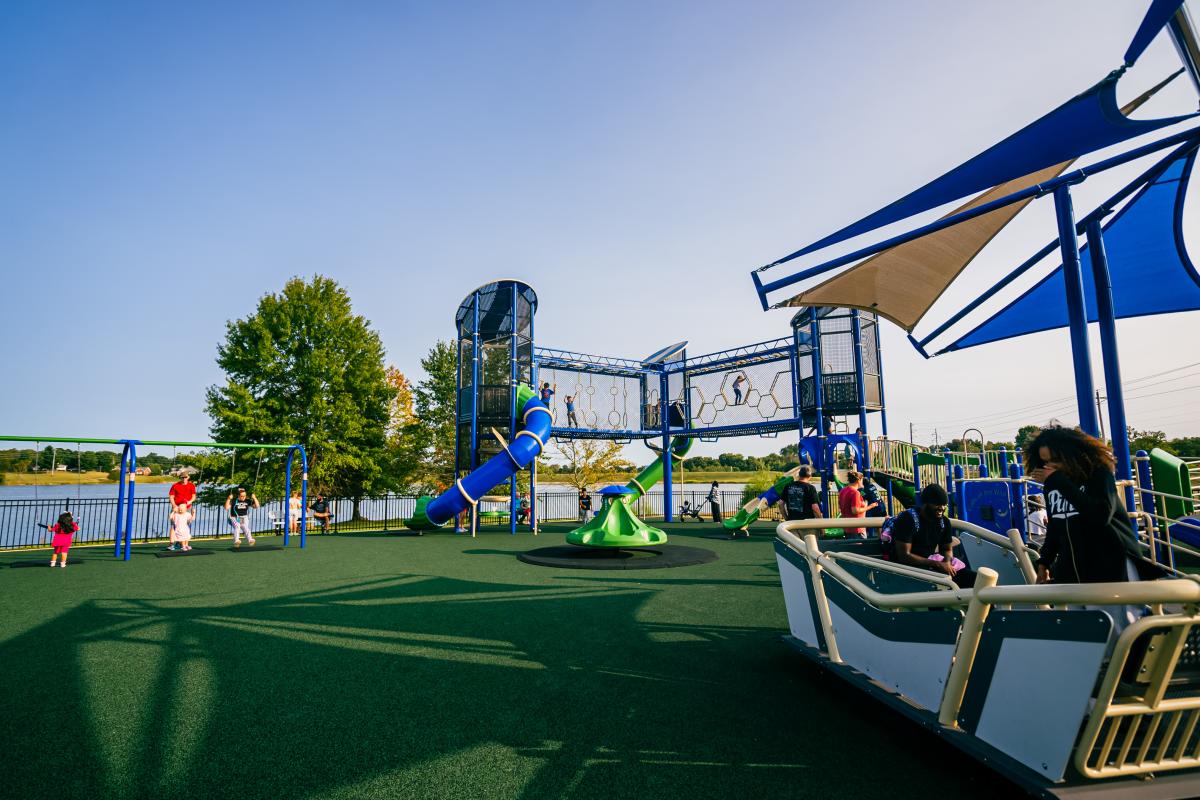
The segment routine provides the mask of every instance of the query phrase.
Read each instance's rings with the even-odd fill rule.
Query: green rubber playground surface
[[[2,670],[0,778],[6,798],[575,798],[901,798],[1013,796],[1009,787],[944,744],[807,664],[779,640],[787,626],[770,537],[710,541],[714,525],[664,525],[676,542],[711,548],[720,560],[702,566],[640,572],[555,570],[520,563],[514,555],[523,549],[560,544],[567,526],[547,526],[540,537],[488,533],[476,538],[441,533],[411,538],[369,534],[310,537],[308,549],[233,554],[228,541],[196,543],[219,551],[204,558],[154,558],[154,549],[136,549],[131,563],[116,562],[106,549],[74,548],[71,556],[85,562],[66,569],[0,569],[0,663]],[[5,553],[0,566],[36,557],[30,553]]]

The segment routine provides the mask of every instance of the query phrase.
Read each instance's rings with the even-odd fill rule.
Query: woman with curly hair
[[[1045,541],[1041,549],[1037,570],[1038,582],[1073,583],[1119,582],[1137,578],[1136,565],[1141,559],[1141,553],[1127,513],[1118,497],[1115,480],[1113,455],[1103,442],[1076,429],[1048,426],[1027,442],[1024,455],[1026,468],[1033,479],[1043,484],[1048,521]]]

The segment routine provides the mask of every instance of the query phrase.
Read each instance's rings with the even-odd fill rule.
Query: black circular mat
[[[541,548],[518,554],[518,559],[526,563],[541,566],[572,569],[613,570],[656,569],[697,565],[714,561],[718,558],[714,552],[701,548],[667,544],[662,546],[621,549],[605,548],[593,548],[571,545],[564,545]]]
[[[732,536],[732,532],[705,534],[701,538],[717,540],[749,540],[752,538],[770,538],[776,535],[774,530],[753,530],[750,537],[740,536],[736,537]]]

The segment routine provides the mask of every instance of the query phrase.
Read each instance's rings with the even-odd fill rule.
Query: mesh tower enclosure
[[[533,319],[537,304],[536,294],[527,284],[506,280],[487,284],[474,291],[462,301],[456,314],[457,341],[456,468],[459,473],[469,471],[501,451],[502,447],[491,433],[492,428],[510,441],[519,425],[514,423],[516,385],[530,382],[533,370]]]
[[[876,315],[855,309],[833,308],[805,308],[793,317],[792,326],[800,331],[802,344],[799,354],[799,394],[804,426],[816,426],[816,399],[814,373],[814,361],[816,350],[820,352],[822,380],[823,410],[825,417],[857,416],[860,409],[858,397],[858,369],[862,366],[866,411],[881,410],[881,371],[877,354],[878,320]],[[861,347],[856,348],[853,331],[855,315],[859,319]],[[812,337],[813,311],[817,319],[816,342]]]

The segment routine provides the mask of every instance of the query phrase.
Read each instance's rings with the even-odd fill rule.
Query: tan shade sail
[[[775,307],[829,306],[858,308],[873,311],[911,332],[938,299],[978,254],[1034,198],[1030,198],[888,249],[808,289],[777,303]],[[1071,159],[998,185],[949,212],[943,219],[977,207],[1055,178],[1069,168],[1075,159]],[[1167,79],[1120,108],[1123,115],[1132,113],[1171,79]]]

